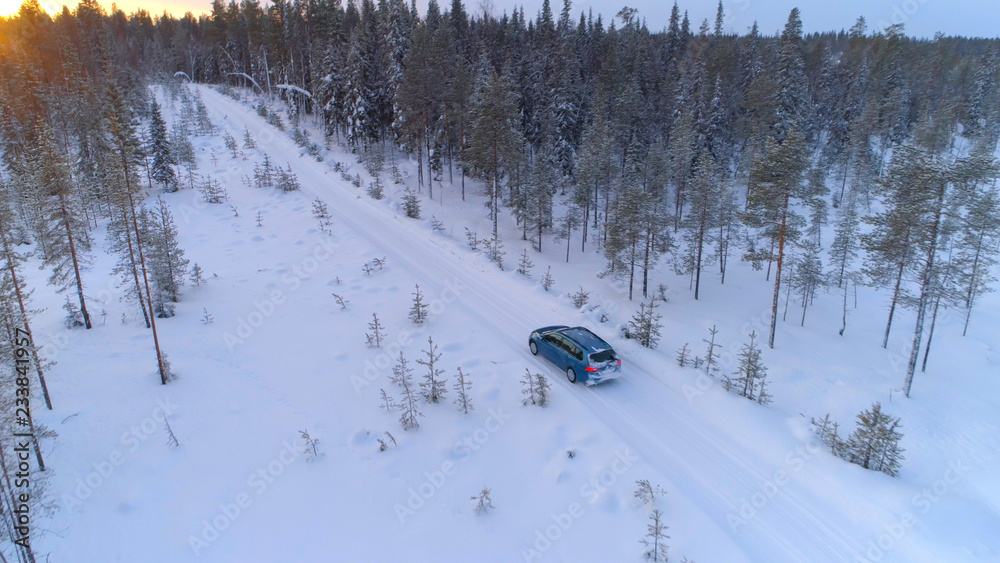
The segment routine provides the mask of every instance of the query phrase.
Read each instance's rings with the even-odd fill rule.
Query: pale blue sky
[[[806,32],[849,29],[861,14],[866,18],[870,30],[881,29],[893,23],[904,22],[907,35],[931,38],[937,30],[949,35],[1000,37],[1000,1],[994,0],[724,0],[724,6],[730,16],[727,20],[729,30],[745,33],[756,19],[759,23],[762,32],[775,32],[783,26],[791,9],[798,6],[802,14],[803,24]],[[574,19],[578,18],[581,10],[593,9],[595,14],[602,13],[606,21],[626,5],[637,9],[652,31],[661,29],[667,24],[673,0],[573,0]],[[682,0],[677,3],[682,12],[687,10],[695,30],[706,17],[713,24],[718,0]],[[493,3],[495,13],[511,12],[514,6],[524,5],[526,15],[533,18],[540,9],[543,0],[488,0]],[[466,10],[480,11],[481,0],[465,0]],[[556,15],[562,10],[562,0],[549,0]],[[450,0],[437,0],[444,10],[450,6]],[[426,0],[418,0],[418,5],[426,6]]]

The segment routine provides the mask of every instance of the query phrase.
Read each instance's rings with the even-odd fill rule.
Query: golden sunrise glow
[[[109,12],[113,4],[126,13],[129,14],[141,9],[145,10],[156,16],[166,11],[178,17],[189,11],[196,15],[209,12],[211,8],[211,0],[126,0],[114,2],[101,0],[99,3]],[[70,2],[51,0],[39,0],[41,7],[50,14],[55,14],[62,11],[63,5],[67,5],[73,11],[77,2]],[[7,17],[15,15],[18,11],[24,0],[0,0],[0,16]]]

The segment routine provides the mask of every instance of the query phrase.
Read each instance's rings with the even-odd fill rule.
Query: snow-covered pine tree
[[[665,533],[668,527],[663,523],[661,509],[654,508],[650,516],[650,522],[647,526],[647,532],[643,539],[639,541],[647,548],[643,554],[646,560],[656,562],[667,562],[668,548],[667,541],[670,537]]]
[[[491,492],[489,488],[484,487],[480,493],[476,496],[471,497],[471,500],[475,501],[474,512],[478,515],[482,515],[488,513],[488,511],[494,508],[491,498]]]
[[[545,291],[549,291],[554,284],[554,279],[551,273],[551,266],[548,266],[546,272],[541,281],[541,283]]]
[[[402,428],[406,431],[419,428],[419,422],[418,418],[423,416],[419,409],[419,404],[417,395],[417,391],[412,380],[412,369],[407,366],[407,362],[401,350],[397,363],[393,369],[393,382],[400,386],[402,395],[400,400],[397,404],[401,410],[400,421]]]
[[[189,262],[184,256],[184,251],[179,247],[177,226],[166,203],[162,198],[157,198],[157,205],[150,213],[150,227],[149,252],[148,258],[151,262],[149,268],[152,281],[159,291],[163,293],[165,298],[171,302],[178,302],[179,288],[184,285]]]
[[[429,402],[438,403],[447,393],[446,380],[441,377],[445,370],[437,368],[441,355],[437,351],[437,347],[433,342],[432,337],[428,337],[428,349],[424,351],[426,359],[416,359],[417,363],[427,368],[427,373],[424,377],[424,381],[420,383],[421,391],[426,401]]]
[[[537,397],[537,406],[544,407],[549,404],[550,400],[551,384],[548,379],[542,374],[538,373],[534,374],[536,379],[535,386]]]
[[[383,328],[378,318],[376,313],[373,313],[373,321],[367,325],[372,332],[365,335],[369,347],[380,348],[386,336]]]
[[[689,343],[685,343],[678,351],[676,357],[677,362],[680,367],[686,367],[689,362],[688,356],[690,352],[689,349]]]
[[[715,163],[710,154],[702,154],[695,168],[693,177],[689,185],[686,198],[689,204],[688,214],[681,220],[681,226],[684,230],[684,239],[686,243],[686,250],[683,262],[688,273],[693,275],[695,301],[699,299],[700,280],[703,266],[714,258],[711,254],[713,247],[716,226],[718,222],[718,206],[722,196],[720,192],[721,184],[716,177]]]
[[[900,468],[904,450],[898,445],[903,436],[899,431],[901,423],[899,418],[895,418],[883,412],[879,402],[875,402],[871,408],[862,412],[857,415],[858,428],[846,439],[846,451],[848,460],[867,469],[883,472],[891,476],[897,476]]]
[[[404,193],[402,202],[405,215],[410,218],[415,219],[421,219],[420,200],[416,193],[411,188],[407,187]]]
[[[325,231],[326,227],[330,225],[330,213],[327,204],[319,198],[315,198],[312,204],[312,215],[319,222],[320,230]]]
[[[296,175],[293,171],[289,162],[287,169],[277,169],[277,180],[276,187],[281,191],[286,193],[288,192],[300,190],[300,185]]]
[[[160,106],[153,99],[150,110],[150,128],[149,151],[152,157],[151,175],[154,180],[166,188],[169,193],[177,190],[177,175],[174,167],[179,163],[175,156],[168,135],[168,131],[160,110]]]
[[[531,277],[531,270],[534,266],[533,262],[531,261],[526,248],[524,248],[518,264],[517,273],[529,278]]]
[[[240,150],[239,145],[236,139],[227,131],[224,134],[224,142],[228,150],[230,150],[233,159],[239,158],[240,154]]]
[[[723,385],[726,390],[735,391],[738,395],[762,404],[768,404],[771,400],[771,396],[766,390],[767,367],[761,361],[761,351],[756,342],[757,334],[754,330],[750,335],[750,341],[744,345],[738,357],[739,362],[736,373],[732,379],[728,376],[724,378]]]
[[[716,335],[718,334],[718,330],[714,324],[709,330],[710,338],[702,340],[708,345],[705,356],[705,370],[707,374],[711,375],[719,370],[718,361],[719,353],[715,350],[722,347],[721,345],[716,343]]]
[[[28,289],[21,271],[21,265],[26,258],[15,249],[16,237],[12,227],[15,222],[14,214],[3,194],[3,182],[0,178],[0,258],[6,266],[0,277],[0,300],[7,322],[8,332],[14,336],[15,342],[24,336],[28,336],[28,349],[32,357],[32,361],[47,408],[52,411],[52,405],[43,371],[50,365],[38,351],[35,345],[30,325],[31,317],[39,312],[27,308],[32,292]]]
[[[526,375],[522,377],[521,381],[522,387],[522,394],[526,396],[522,400],[522,405],[537,404],[537,391],[535,387],[536,383],[536,379],[532,373],[526,367]]]
[[[501,179],[520,162],[524,140],[517,125],[519,113],[516,99],[508,80],[499,76],[485,55],[480,64],[481,72],[477,82],[470,109],[471,129],[467,138],[468,142],[464,161],[484,180],[489,200],[494,240],[498,240],[498,219],[502,197]]]
[[[775,277],[768,345],[773,349],[785,253],[785,245],[797,241],[800,235],[799,226],[801,220],[794,210],[793,200],[800,198],[803,192],[801,180],[806,164],[805,142],[793,127],[780,145],[772,139],[767,140],[764,156],[753,163],[748,188],[747,211],[742,215],[744,223],[750,228],[759,230],[768,241],[769,247],[748,251],[744,258],[752,263],[754,269],[761,269],[764,261],[776,263]]]
[[[1000,254],[1000,193],[995,186],[984,185],[970,192],[965,203],[966,210],[962,226],[955,261],[958,265],[959,278],[957,282],[961,295],[960,301],[965,311],[963,337],[967,334],[970,317],[977,299],[985,293],[993,291],[991,284],[995,282],[994,267]]]
[[[245,128],[243,139],[244,140],[243,144],[243,148],[247,149],[251,149],[251,150],[256,148],[256,143],[249,131],[248,127],[246,125]]]
[[[816,292],[823,284],[822,262],[819,256],[819,246],[811,242],[805,245],[805,250],[798,263],[795,272],[794,280],[797,292],[802,301],[802,314],[800,326],[804,326],[808,306],[812,303]]]
[[[640,303],[640,310],[636,312],[629,324],[630,328],[630,334],[643,346],[649,348],[656,348],[660,337],[660,331],[662,328],[661,315],[655,312],[656,304],[656,299],[651,299],[648,304],[644,303]]]
[[[86,304],[82,272],[89,264],[90,238],[86,235],[87,224],[78,194],[67,165],[49,127],[42,122],[37,133],[37,144],[29,153],[28,168],[33,184],[39,188],[38,196],[42,212],[42,219],[40,237],[44,238],[45,255],[42,266],[52,269],[48,283],[61,293],[71,289],[75,291],[84,326],[88,329],[93,328]]]
[[[199,286],[205,283],[203,271],[201,267],[195,262],[191,270],[190,276],[190,280],[195,286]]]
[[[494,235],[493,238],[487,241],[487,249],[486,251],[488,259],[497,265],[503,271],[503,259],[506,254],[501,240],[498,235]]]
[[[173,376],[170,370],[170,365],[160,347],[152,302],[152,294],[144,252],[145,241],[139,223],[138,206],[133,195],[139,190],[135,175],[135,161],[137,157],[139,144],[129,110],[122,93],[116,85],[112,84],[108,89],[108,101],[106,111],[107,132],[112,150],[114,164],[111,165],[111,172],[116,178],[114,182],[116,204],[120,208],[123,219],[134,235],[134,254],[138,259],[138,266],[141,271],[146,304],[149,309],[148,324],[151,329],[161,383],[165,385]],[[204,107],[199,97],[199,116]],[[133,271],[136,264],[133,260]]]
[[[422,324],[427,320],[428,314],[428,308],[426,304],[423,300],[423,296],[417,283],[413,296],[413,300],[409,315],[410,320],[416,324]]]
[[[467,379],[469,374],[465,374],[460,367],[457,370],[456,382],[453,387],[456,392],[456,398],[454,402],[464,414],[468,414],[473,409],[473,405],[470,393],[472,384],[471,380]]]
[[[585,290],[581,286],[578,292],[574,293],[571,297],[573,304],[576,309],[580,309],[588,303],[589,299],[589,292],[583,291]]]

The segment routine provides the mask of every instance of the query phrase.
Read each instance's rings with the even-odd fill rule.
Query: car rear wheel
[[[529,340],[529,349],[532,355],[536,355],[538,354],[538,350],[537,345],[532,339],[530,342]]]
[[[569,367],[568,369],[567,367],[566,373],[568,380],[572,383],[576,383],[577,381],[577,376],[573,368]]]

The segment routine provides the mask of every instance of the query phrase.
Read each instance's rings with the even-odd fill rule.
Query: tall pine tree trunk
[[[139,277],[139,267],[136,258],[137,254],[132,239],[133,235],[129,223],[129,210],[122,206],[122,211],[123,231],[125,235],[129,254],[129,261],[135,287],[136,293],[143,316],[146,328],[151,328],[150,315],[146,307],[145,299]]]
[[[76,286],[82,314],[84,318],[85,326],[88,330],[92,328],[91,319],[86,307],[84,292],[78,257],[72,229],[70,225],[69,213],[67,207],[64,194],[59,193],[58,198],[62,215],[63,225],[65,229],[70,250],[74,271]]]
[[[921,372],[925,374],[930,349],[933,338],[940,301],[940,296],[936,297],[933,311],[931,324],[922,362]]]
[[[905,263],[901,261],[898,266],[898,271],[892,298],[886,327],[884,335],[882,347],[887,348],[888,341],[896,307],[899,298],[901,287],[901,283],[905,265]]]
[[[790,196],[786,193],[784,197],[782,212],[781,223],[778,240],[778,255],[776,265],[775,281],[772,305],[772,316],[770,325],[769,340],[769,347],[773,349],[775,336],[778,304],[779,304],[781,275],[783,262],[783,252],[785,240],[787,218]]]
[[[918,302],[917,318],[914,330],[913,341],[904,384],[904,395],[909,398],[917,362],[919,355],[923,329],[930,290],[933,282],[935,263],[940,225],[943,212],[944,198],[947,184],[942,180],[938,191],[937,204],[934,210],[935,214],[934,221],[928,237],[930,243],[928,248],[921,279],[920,294]]]

